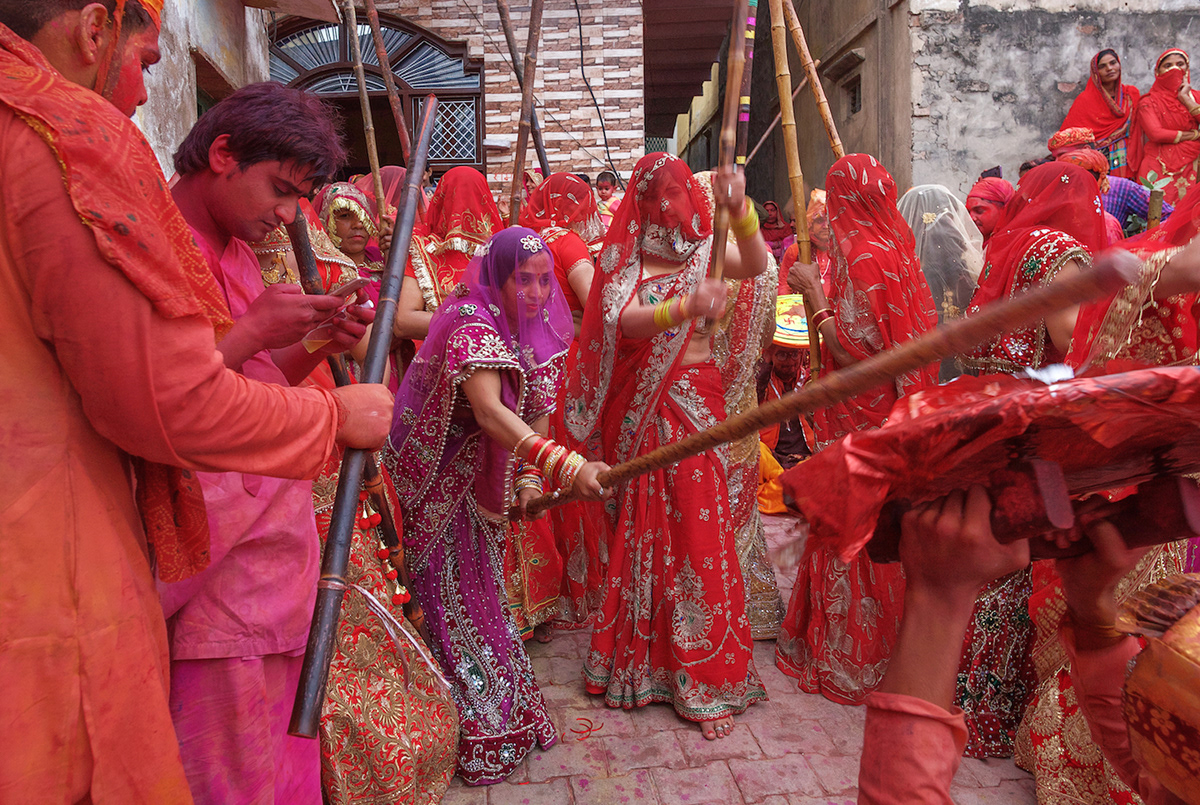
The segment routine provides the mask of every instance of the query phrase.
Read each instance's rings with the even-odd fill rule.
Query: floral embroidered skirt
[[[555,542],[555,536],[551,531],[549,517],[538,520],[517,520],[509,522],[505,554],[504,576],[508,602],[517,628],[524,639],[528,639],[536,627],[552,619],[558,614],[563,575],[562,560]]]
[[[987,585],[977,598],[970,625],[965,633],[956,689],[955,704],[963,710],[968,731],[968,741],[963,755],[970,757],[1010,757],[1013,753],[1015,731],[1037,686],[1031,653],[1033,629],[1028,613],[1031,571],[1027,568],[998,579]]]
[[[419,503],[405,512],[405,534],[415,533],[422,544],[431,545],[420,568],[413,567],[412,578],[417,598],[421,602],[432,641],[431,649],[449,682],[460,715],[458,773],[469,786],[497,783],[512,773],[535,744],[546,749],[558,740],[505,595],[503,570],[507,524],[485,518],[478,511],[473,493],[466,492],[459,498],[439,534],[417,533],[426,526],[428,513]]]
[[[734,543],[722,450],[683,460],[669,468],[638,477],[606,503],[607,571],[583,675],[589,692],[603,694],[609,707],[635,708],[654,702],[671,702],[681,717],[698,722],[742,713],[749,705],[767,697],[753,664],[750,625],[745,613],[745,594]],[[671,385],[637,453],[643,453],[724,419],[720,374],[712,363],[683,367]]]
[[[849,564],[841,562],[833,553],[823,549],[814,549],[801,565],[776,647],[776,662],[780,670],[798,680],[800,689],[810,693],[820,693],[835,702],[857,705],[880,683],[897,639],[900,620],[903,612],[904,580],[901,564],[874,564],[863,550]]]

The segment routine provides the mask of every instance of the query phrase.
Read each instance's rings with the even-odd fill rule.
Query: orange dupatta
[[[62,167],[64,184],[80,220],[92,232],[102,257],[128,278],[164,318],[178,318],[199,315],[210,321],[219,339],[233,324],[224,299],[171,196],[154,153],[136,126],[101,95],[64,79],[35,47],[0,24],[0,102],[11,108],[48,143]],[[209,530],[199,483],[192,472],[132,457],[137,479],[136,495],[149,543],[154,549],[160,580],[181,580],[207,567],[209,560]]]

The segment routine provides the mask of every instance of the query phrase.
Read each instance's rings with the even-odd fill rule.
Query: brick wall
[[[545,0],[535,97],[551,169],[595,175],[607,167],[603,139],[597,111],[580,75],[579,26],[573,0]],[[635,0],[580,0],[585,69],[605,121],[612,160],[626,179],[643,152],[644,126],[643,104],[642,19],[641,4]],[[471,57],[484,57],[485,95],[485,138],[508,145],[505,149],[488,151],[489,180],[495,190],[506,189],[511,179],[521,94],[509,64],[507,47],[494,3],[489,0],[379,0],[379,8],[402,17],[450,41],[467,43]],[[529,5],[512,3],[510,7],[516,37],[523,54],[526,45]],[[538,166],[532,142],[526,157],[526,167]]]

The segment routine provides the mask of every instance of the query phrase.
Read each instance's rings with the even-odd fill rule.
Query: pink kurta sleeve
[[[967,734],[963,713],[959,709],[949,712],[925,700],[901,694],[874,692],[866,698],[867,713],[858,787],[860,805],[952,805],[949,789],[966,744]]]
[[[328,392],[315,388],[291,389],[251,381],[224,367],[210,325],[201,317],[164,319],[121,273],[107,265],[57,182],[5,183],[9,243],[26,282],[38,336],[50,343],[81,400],[86,416],[99,433],[127,452],[155,461],[201,470],[232,470],[293,478],[315,478],[333,446],[337,417],[335,402]],[[60,177],[62,173],[49,147],[27,126],[15,126],[6,150],[9,165],[20,165],[24,176]]]
[[[1132,753],[1127,727],[1122,714],[1122,689],[1129,661],[1139,653],[1140,647],[1136,639],[1128,637],[1109,648],[1083,651],[1076,648],[1073,633],[1068,625],[1060,629],[1060,638],[1070,659],[1072,681],[1092,737],[1122,781],[1132,789],[1149,805],[1166,805],[1182,802],[1139,766]]]

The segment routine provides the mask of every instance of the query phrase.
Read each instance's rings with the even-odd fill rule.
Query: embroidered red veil
[[[630,180],[629,193],[620,207],[606,236],[584,315],[580,337],[579,371],[569,376],[564,417],[573,442],[593,456],[601,454],[596,443],[602,409],[621,405],[628,415],[606,418],[604,443],[616,444],[616,430],[631,430],[622,441],[635,444],[640,440],[634,436],[650,424],[645,418],[656,409],[656,401],[668,388],[662,381],[683,357],[683,347],[697,324],[692,319],[677,332],[686,338],[670,339],[668,332],[639,342],[621,338],[619,318],[633,298],[642,276],[641,246],[643,234],[649,225],[663,226],[668,220],[679,220],[682,238],[691,243],[706,240],[712,233],[712,222],[701,186],[683,161],[666,153],[650,153],[639,161]],[[651,354],[657,351],[674,354],[667,360],[656,356],[656,377],[645,377],[654,388],[639,383],[640,374],[651,365]],[[703,255],[707,266],[707,249],[702,246],[688,263]]]
[[[435,310],[449,291],[460,282],[467,266],[477,249],[505,226],[484,175],[472,168],[461,166],[450,170],[442,177],[426,210],[424,221],[415,224],[409,252],[411,269],[419,284],[428,309]]]
[[[528,198],[522,206],[519,219],[520,225],[539,231],[551,226],[564,228],[576,232],[588,245],[604,236],[594,195],[588,184],[572,173],[555,173],[531,190]]]

